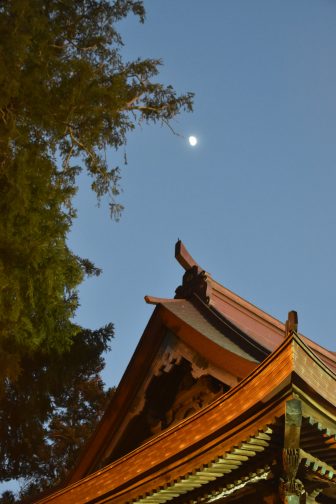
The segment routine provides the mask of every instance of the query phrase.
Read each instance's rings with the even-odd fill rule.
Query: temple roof
[[[231,483],[224,475],[237,472],[240,478],[269,478],[273,453],[283,438],[283,424],[288,401],[301,399],[303,411],[302,445],[300,463],[306,474],[311,470],[313,480],[328,473],[329,481],[333,481],[330,471],[336,463],[336,359],[334,354],[298,333],[294,311],[286,325],[240,297],[217,282],[195,262],[182,243],[178,240],[174,254],[185,270],[182,283],[177,289],[173,299],[145,297],[155,308],[114,396],[96,430],[67,481],[68,486],[39,502],[46,503],[111,502],[162,503],[194,491],[208,493],[212,482],[224,477],[221,491],[230,493]],[[176,417],[174,422],[166,420],[172,416],[173,400],[183,402],[188,395],[203,404],[201,409]],[[166,409],[161,409],[161,428],[157,427],[153,419],[154,402],[160,402],[160,389],[174,383],[169,391],[171,400],[165,397]],[[145,438],[133,433],[141,428],[148,431]],[[207,387],[209,404],[204,400],[202,387]],[[251,456],[254,460],[251,474],[247,471]],[[262,460],[258,458],[261,452],[270,453]],[[182,388],[183,380],[190,380]],[[133,436],[133,444],[127,439]]]
[[[309,348],[296,333],[292,332],[282,343],[279,348],[270,355],[247,377],[213,403],[147,442],[135,450],[109,465],[39,502],[56,504],[65,502],[72,504],[83,502],[106,502],[120,504],[127,502],[148,503],[162,503],[185,493],[204,486],[204,490],[212,481],[239,470],[251,459],[266,451],[275,441],[272,436],[279,436],[278,421],[284,416],[287,402],[299,398],[302,403],[305,435],[300,454],[300,461],[313,469],[321,468],[329,482],[335,478],[332,466],[336,464],[335,419],[336,396],[335,392],[336,376]],[[266,473],[270,467],[263,458],[260,469]],[[318,454],[326,452],[328,463],[320,460]],[[309,435],[311,428],[316,430],[313,444]],[[269,464],[274,456],[274,445],[269,456]]]
[[[267,352],[272,352],[280,345],[283,340],[285,331],[285,324],[225,287],[211,277],[211,275],[201,268],[191,256],[181,241],[177,241],[175,248],[175,256],[178,261],[186,270],[186,272],[182,286],[177,288],[177,296],[179,296],[180,292],[188,294],[188,284],[193,284],[194,293],[201,297],[208,306],[210,310],[216,313],[225,320],[230,322],[251,338],[255,343],[259,345]],[[326,349],[317,343],[300,334],[301,338],[331,367],[336,370],[336,358],[335,353]],[[193,270],[193,279],[191,274]]]

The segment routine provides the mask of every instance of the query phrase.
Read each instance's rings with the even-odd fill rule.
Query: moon
[[[190,145],[193,147],[197,145],[198,141],[198,139],[194,136],[189,136],[188,140]]]

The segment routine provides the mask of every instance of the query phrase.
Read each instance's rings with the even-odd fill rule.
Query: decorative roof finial
[[[292,310],[293,311],[288,312],[288,318],[285,325],[285,337],[286,337],[290,336],[293,332],[297,333],[298,329],[298,315],[296,311]]]
[[[209,304],[211,297],[211,280],[210,275],[203,270],[189,253],[182,241],[178,240],[175,246],[175,257],[182,267],[186,270],[183,279],[182,285],[178,287],[175,292],[175,298],[180,299],[187,299],[191,297],[195,294],[206,303]]]

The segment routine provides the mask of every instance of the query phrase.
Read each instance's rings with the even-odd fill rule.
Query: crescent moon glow
[[[196,137],[194,136],[189,136],[188,140],[190,145],[193,147],[197,145],[198,141]]]

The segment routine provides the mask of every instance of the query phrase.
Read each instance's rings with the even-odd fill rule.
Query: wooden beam
[[[284,449],[300,449],[300,439],[302,420],[302,412],[301,401],[298,399],[291,399],[286,402],[285,423]]]
[[[175,258],[184,269],[187,270],[195,266],[200,269],[199,265],[198,264],[192,257],[181,240],[178,240],[175,245]]]

